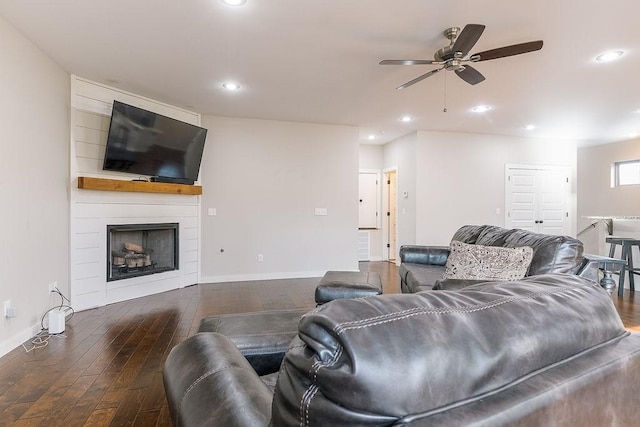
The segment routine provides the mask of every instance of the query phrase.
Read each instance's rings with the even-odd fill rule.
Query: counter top
[[[591,219],[606,220],[612,219],[615,220],[640,220],[640,216],[619,216],[614,215],[610,216],[583,216],[583,218]]]

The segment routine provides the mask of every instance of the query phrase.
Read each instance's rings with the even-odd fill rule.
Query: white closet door
[[[505,224],[507,228],[519,228],[546,234],[563,235],[568,233],[568,222],[569,214],[568,210],[570,193],[569,178],[570,167],[553,167],[535,166],[527,167],[507,166],[506,173],[506,199]]]

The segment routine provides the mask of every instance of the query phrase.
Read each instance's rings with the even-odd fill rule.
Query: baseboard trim
[[[6,340],[0,343],[0,357],[4,356],[21,345],[21,344],[25,342],[39,333],[41,329],[41,324],[36,324],[31,327],[24,330],[18,333]]]
[[[305,278],[311,278],[322,277],[326,271],[307,271],[305,272],[265,273],[249,274],[214,276],[202,276],[200,280],[201,284],[211,283],[234,282],[247,281],[270,280]]]

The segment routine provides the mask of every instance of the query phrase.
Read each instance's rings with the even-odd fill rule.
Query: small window
[[[635,160],[631,161],[617,162],[614,164],[615,180],[615,186],[638,185],[640,184],[640,160]]]

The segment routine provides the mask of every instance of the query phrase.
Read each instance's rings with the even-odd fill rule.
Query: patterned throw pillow
[[[443,279],[503,280],[518,280],[524,277],[531,262],[534,250],[529,246],[513,248],[508,248],[468,244],[458,241],[452,241],[450,247],[450,253],[446,263]]]

